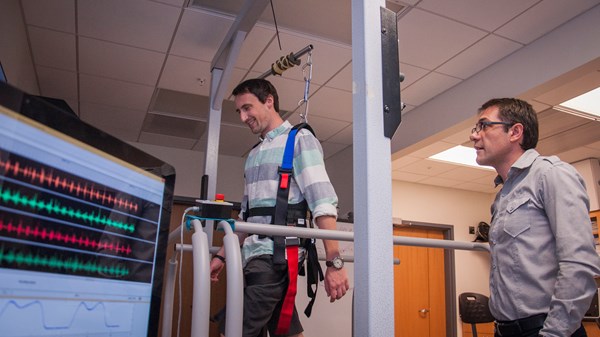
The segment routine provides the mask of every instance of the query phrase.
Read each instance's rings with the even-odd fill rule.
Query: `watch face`
[[[337,257],[332,260],[333,265],[336,269],[340,269],[342,268],[344,263],[342,259],[339,257]]]

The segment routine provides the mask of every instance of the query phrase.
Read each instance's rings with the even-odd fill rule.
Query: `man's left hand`
[[[332,267],[327,267],[325,275],[325,289],[327,294],[330,298],[330,302],[341,299],[346,293],[349,289],[349,283],[347,274],[345,268],[340,269],[336,269]]]

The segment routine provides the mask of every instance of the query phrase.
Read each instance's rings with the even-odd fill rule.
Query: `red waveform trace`
[[[36,183],[64,190],[78,197],[82,197],[92,201],[99,201],[104,205],[115,206],[130,211],[137,212],[138,208],[137,204],[131,201],[113,196],[107,192],[97,189],[92,185],[91,187],[86,184],[82,185],[67,178],[62,178],[57,175],[55,176],[51,170],[46,171],[44,168],[38,169],[27,166],[21,166],[18,161],[11,162],[10,160],[4,161],[0,160],[0,169],[4,169],[4,172],[11,172],[16,177],[21,176],[27,179],[34,184]]]
[[[123,245],[107,241],[97,240],[82,235],[78,236],[74,234],[71,235],[62,233],[60,231],[48,230],[45,228],[40,229],[39,226],[32,227],[27,225],[23,225],[21,221],[16,225],[11,222],[5,223],[3,219],[0,219],[0,233],[17,233],[18,236],[41,238],[45,240],[75,244],[81,247],[92,248],[99,250],[105,249],[117,253],[123,253],[130,256],[132,249],[128,244]]]

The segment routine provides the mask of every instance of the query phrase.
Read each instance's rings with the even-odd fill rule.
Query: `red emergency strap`
[[[287,334],[289,329],[294,309],[295,302],[295,298],[297,290],[298,262],[298,246],[296,245],[286,246],[286,252],[288,264],[288,270],[289,282],[286,294],[282,306],[277,328],[275,332],[276,334],[281,335]]]

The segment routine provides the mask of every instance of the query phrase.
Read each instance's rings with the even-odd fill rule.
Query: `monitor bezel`
[[[155,337],[159,335],[159,327],[165,265],[171,214],[173,205],[175,178],[175,170],[173,166],[81,120],[70,112],[52,104],[40,97],[26,93],[0,80],[0,105],[19,114],[75,139],[107,154],[129,163],[163,179],[165,184],[157,245],[157,252],[153,278],[153,283],[148,324],[148,337]]]

